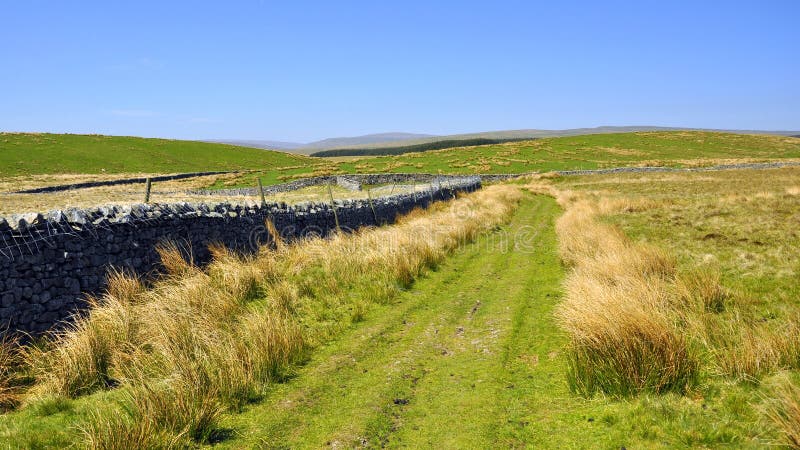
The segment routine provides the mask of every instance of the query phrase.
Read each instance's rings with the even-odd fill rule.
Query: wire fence
[[[373,200],[409,194],[416,200],[427,196],[432,200],[436,191],[453,187],[470,179],[463,177],[433,177],[427,182],[392,183],[365,186],[360,183],[345,187],[331,183],[307,186],[285,192],[265,193],[261,187],[234,190],[200,191],[168,189],[160,189],[159,183],[127,184],[88,187],[39,193],[0,193],[0,257],[12,259],[24,255],[45,254],[49,251],[63,251],[55,242],[61,237],[72,236],[77,242],[98,239],[102,232],[123,224],[133,227],[147,228],[164,219],[195,217],[206,215],[217,218],[231,219],[252,210],[246,209],[272,204],[284,209],[291,205],[327,205],[336,213],[337,207],[349,200],[366,200],[374,211]],[[23,211],[50,211],[46,212],[27,212]]]

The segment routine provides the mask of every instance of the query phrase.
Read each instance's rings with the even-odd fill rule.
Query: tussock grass
[[[50,336],[43,345],[31,349],[26,356],[36,380],[28,401],[46,398],[74,398],[100,390],[118,388],[126,395],[119,405],[100,408],[81,428],[91,448],[174,448],[214,440],[220,414],[259,399],[269,384],[284,377],[308,349],[325,341],[367,314],[371,304],[389,302],[398,292],[456,248],[508,219],[522,195],[518,187],[494,186],[450,202],[435,204],[430,211],[414,211],[394,226],[362,230],[352,234],[336,234],[326,239],[312,238],[290,245],[282,241],[271,223],[266,224],[275,241],[252,257],[241,257],[216,244],[210,247],[214,260],[204,271],[194,266],[179,245],[165,243],[157,249],[168,274],[148,289],[137,279],[116,271],[110,275],[107,293],[91,300],[91,310],[65,329]]]
[[[740,314],[726,320],[709,320],[701,335],[706,341],[711,352],[714,356],[713,367],[716,373],[739,380],[757,383],[763,376],[779,370],[800,368],[800,322],[797,318],[778,325],[768,324],[744,317]]]
[[[128,345],[135,334],[135,325],[130,305],[124,301],[110,295],[101,299],[89,298],[91,313],[87,318],[81,318],[65,328],[50,335],[44,344],[27,348],[25,358],[37,381],[28,394],[29,399],[35,399],[47,394],[75,398],[114,385],[114,370],[115,354]]]
[[[800,311],[797,307],[797,206],[797,168],[758,172],[720,172],[711,174],[621,175],[561,181],[556,194],[567,210],[558,227],[562,258],[572,269],[565,285],[567,295],[559,312],[560,323],[571,339],[569,380],[574,390],[585,394],[597,391],[616,394],[636,392],[635,383],[615,383],[624,368],[632,379],[646,379],[651,373],[640,371],[639,357],[646,354],[654,358],[651,367],[679,368],[677,361],[694,361],[697,384],[688,397],[704,397],[702,402],[753,427],[760,413],[775,425],[749,435],[760,443],[780,434],[783,443],[798,448],[800,390],[795,382],[800,363]],[[796,378],[780,376],[776,388],[770,375],[785,372]],[[673,361],[659,355],[653,348],[673,353]],[[655,347],[649,344],[656,341],[683,345]],[[636,243],[625,237],[621,229],[641,239]],[[631,341],[651,346],[636,350]],[[638,322],[650,335],[633,326]],[[766,397],[765,406],[753,401]],[[748,393],[737,401],[731,401],[742,393]],[[670,248],[668,253],[657,248]]]
[[[94,412],[81,429],[86,439],[86,446],[91,449],[161,449],[186,448],[190,442],[204,443],[210,441],[217,431],[222,409],[213,394],[188,385],[166,388],[144,384],[127,390],[124,400],[118,408]]]
[[[690,344],[678,327],[670,308],[673,301],[670,288],[676,269],[674,260],[657,248],[631,242],[619,229],[599,222],[600,208],[586,199],[578,199],[569,193],[562,193],[560,200],[567,210],[556,223],[561,259],[573,268],[565,281],[565,297],[556,314],[560,324],[570,337],[568,379],[571,389],[584,395],[591,395],[597,392],[625,396],[645,392],[660,393],[670,391],[684,392],[697,382],[699,362]]]
[[[677,295],[682,304],[683,309],[687,309],[693,311],[703,311],[713,313],[720,313],[725,311],[727,302],[732,295],[722,285],[720,281],[721,276],[719,268],[706,266],[699,269],[680,274],[675,281],[675,286]]]
[[[791,448],[800,449],[800,387],[786,374],[780,374],[774,382],[772,389],[772,397],[766,401],[762,408],[765,415],[779,431],[783,439],[781,443],[786,445]]]
[[[22,370],[24,361],[24,355],[17,339],[13,336],[5,335],[0,339],[0,411],[5,411],[13,409],[20,403],[26,382],[26,377]]]
[[[159,256],[162,265],[169,275],[176,276],[184,275],[196,270],[192,260],[191,253],[187,252],[188,259],[184,257],[184,253],[177,243],[171,241],[161,243],[156,246],[156,250]]]
[[[558,317],[562,326],[571,335],[568,379],[572,389],[588,396],[598,391],[615,395],[629,395],[645,392],[660,393],[670,391],[684,392],[696,382],[698,362],[688,343],[664,308],[667,296],[663,290],[644,280],[629,279],[613,285],[601,282],[590,275],[571,275],[566,284],[566,300],[559,310]]]
[[[563,189],[554,192],[566,211],[556,224],[561,258],[572,270],[565,283],[566,297],[558,312],[558,319],[571,338],[571,362],[569,379],[574,390],[588,395],[597,390],[607,393],[627,395],[641,391],[685,390],[697,376],[703,360],[712,374],[754,382],[775,370],[800,368],[799,322],[795,314],[783,324],[770,323],[749,311],[747,294],[723,287],[718,264],[706,262],[678,272],[676,259],[668,252],[654,245],[631,241],[619,227],[602,221],[608,215],[637,214],[673,207],[673,199],[656,197],[614,196],[602,191],[587,193]],[[753,195],[746,195],[737,201],[751,202]],[[712,210],[707,215],[714,217],[719,213]]]

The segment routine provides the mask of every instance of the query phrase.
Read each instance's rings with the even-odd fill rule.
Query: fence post
[[[330,198],[331,204],[331,206],[333,210],[336,228],[339,231],[341,231],[337,212],[336,207],[333,196],[331,183],[329,180],[328,185],[328,190]]]
[[[372,211],[373,215],[376,225],[380,225],[376,211],[374,207],[374,206],[371,195],[371,189],[367,189],[368,200],[370,207]]]
[[[257,177],[258,188],[259,190],[261,202],[261,206],[265,208],[266,204],[265,195],[262,183],[260,177]]]
[[[146,181],[145,194],[144,203],[148,203],[150,202],[151,190],[151,178],[147,176]]]

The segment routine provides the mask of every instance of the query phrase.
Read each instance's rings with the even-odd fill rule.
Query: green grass
[[[777,438],[772,428],[759,426],[758,406],[764,392],[757,386],[709,377],[698,390],[688,394],[646,395],[622,400],[603,397],[585,398],[571,393],[566,378],[565,338],[554,323],[553,312],[559,301],[564,270],[559,260],[553,224],[560,211],[551,197],[527,196],[509,224],[466,245],[387,304],[373,306],[339,336],[314,350],[307,362],[281,383],[273,384],[262,399],[222,418],[225,439],[214,445],[223,448],[317,448],[327,446],[482,448],[512,447],[547,448],[675,448],[718,447],[757,448]],[[0,417],[0,446],[15,448],[43,448],[69,445],[79,437],[75,426],[83,422],[96,405],[108,403],[118,392],[109,390],[71,401],[51,401]],[[515,246],[512,237],[523,234],[530,246]]]
[[[787,158],[800,158],[800,139],[765,135],[744,135],[710,132],[640,132],[636,133],[602,134],[554,138],[390,156],[343,159],[316,158],[222,144],[183,141],[90,135],[21,134],[8,133],[0,134],[0,177],[35,174],[148,172],[152,173],[227,170],[256,170],[235,178],[217,181],[212,188],[254,186],[257,176],[267,185],[299,177],[340,173],[409,172],[462,174],[467,173],[518,173],[538,171],[599,168],[640,164],[661,165],[709,164],[728,159],[772,160]]]
[[[353,315],[354,325],[310,354],[310,359],[288,380],[272,385],[262,400],[223,417],[223,426],[231,431],[219,447],[297,448],[329,446],[449,447],[668,448],[715,447],[757,448],[779,440],[779,434],[759,413],[779,372],[769,367],[744,380],[722,372],[726,358],[738,358],[737,339],[713,341],[711,349],[727,349],[725,354],[703,353],[699,383],[685,394],[646,394],[622,399],[576,396],[567,385],[566,338],[554,323],[553,312],[559,301],[564,270],[557,256],[553,221],[560,211],[550,197],[530,196],[523,202],[510,224],[461,249],[387,305],[377,305]],[[733,324],[742,317],[760,328],[776,331],[798,312],[798,255],[797,212],[800,208],[800,168],[681,174],[631,174],[561,178],[557,187],[598,192],[605,197],[631,200],[633,206],[606,218],[634,239],[669,249],[677,256],[680,271],[691,271],[702,263],[719,268],[723,285],[733,293],[709,324]],[[800,157],[800,141],[790,138],[677,132],[585,136],[330,163],[261,173],[270,180],[307,171],[498,172],[602,167],[637,164],[709,164],[729,159],[761,160]],[[74,425],[85,422],[87,413],[116,393],[101,392],[68,402],[52,401],[0,417],[0,448],[65,446],[78,438]],[[514,248],[505,253],[492,246],[500,237],[525,231],[535,235],[532,252]],[[320,324],[338,323],[335,310],[331,319],[323,303],[316,303]],[[252,179],[242,177],[231,182],[252,185]]]
[[[695,393],[689,392],[685,398],[701,398],[705,406],[723,416],[731,426],[720,436],[742,445],[780,442],[779,435],[759,411],[772,402],[789,400],[776,387],[785,375],[796,380],[800,373],[796,336],[800,311],[800,288],[797,281],[800,273],[800,237],[796,231],[800,206],[800,169],[793,168],[670,174],[622,174],[585,177],[562,177],[555,182],[560,189],[571,189],[614,206],[603,220],[618,227],[634,240],[669,250],[677,259],[679,278],[690,279],[694,276],[708,287],[718,278],[722,289],[712,308],[703,312],[687,314],[683,331],[702,357],[702,376]],[[675,409],[677,414],[687,414],[692,410],[687,405]],[[763,430],[761,434],[743,432],[748,427]],[[710,423],[700,419],[699,425],[710,428]]]
[[[381,157],[363,157],[346,160],[323,160],[328,166],[318,166],[327,173],[370,173],[393,172],[464,174],[522,173],[536,171],[544,172],[555,170],[590,169],[647,164],[671,166],[710,165],[727,160],[742,159],[761,161],[800,157],[800,139],[779,136],[749,135],[709,132],[641,132],[637,133],[603,134],[543,139],[485,146],[468,147]],[[230,181],[229,185],[254,185],[256,174],[249,174]],[[258,175],[266,178],[272,175],[265,171]]]
[[[0,177],[40,174],[78,173],[82,174],[147,172],[157,173],[204,171],[221,171],[269,168],[271,170],[281,167],[307,164],[308,158],[302,156],[230,145],[188,141],[93,135],[2,133],[0,137]]]
[[[654,164],[677,165],[683,160],[697,159],[760,158],[800,158],[800,140],[785,137],[704,132],[648,132],[643,133],[603,134],[557,138],[403,155],[395,157],[362,158],[356,163],[341,163],[340,168],[347,171],[359,164],[371,164],[380,170],[401,171],[450,172],[511,173],[571,169],[587,169],[628,165],[645,161]],[[388,169],[391,165],[402,166]]]
[[[539,196],[527,198],[509,226],[464,248],[390,304],[368,312],[363,322],[319,351],[288,382],[275,387],[260,404],[250,406],[242,414],[228,416],[223,424],[235,430],[232,439],[217,444],[223,448],[320,448],[325,446],[411,448],[633,448],[718,446],[759,447],[762,436],[748,425],[759,420],[751,404],[758,401],[757,393],[748,386],[725,387],[718,383],[690,397],[676,395],[644,396],[626,400],[602,398],[585,399],[570,393],[566,379],[565,339],[553,321],[553,309],[559,301],[563,271],[557,255],[553,221],[560,211],[551,199]],[[500,252],[495,246],[501,236],[512,236],[521,231],[533,236],[531,249]]]

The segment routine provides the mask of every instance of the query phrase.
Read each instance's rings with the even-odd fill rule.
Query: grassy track
[[[569,391],[566,380],[566,339],[554,322],[553,311],[560,300],[564,270],[557,255],[554,222],[560,211],[551,197],[529,195],[523,200],[509,224],[461,248],[388,304],[372,306],[358,323],[349,326],[326,345],[314,349],[309,358],[289,379],[271,385],[264,398],[223,417],[221,426],[231,431],[213,445],[222,448],[350,448],[354,447],[453,448],[719,448],[758,448],[777,439],[775,429],[762,425],[757,410],[766,392],[749,383],[734,383],[708,373],[702,385],[686,394],[642,395],[620,399],[599,395],[587,399]],[[60,405],[30,408],[4,416],[0,424],[0,448],[62,446],[77,440],[75,425],[84,422],[90,405],[104,403],[114,389]],[[533,243],[531,247],[514,247],[515,242]],[[316,282],[324,284],[325,275]]]
[[[298,448],[357,445],[464,448],[489,448],[496,445],[553,444],[562,439],[583,439],[592,434],[581,414],[582,402],[569,396],[563,377],[563,362],[557,353],[563,342],[552,320],[552,309],[557,301],[562,270],[557,258],[552,224],[558,209],[552,198],[536,197],[525,201],[509,226],[466,247],[392,304],[370,312],[365,322],[314,355],[293,380],[276,387],[267,400],[240,415],[232,416],[228,425],[237,430],[238,437],[222,444],[231,448],[250,446]],[[499,237],[517,233],[534,236],[532,249],[509,249],[498,251]],[[563,427],[555,438],[553,427]]]

